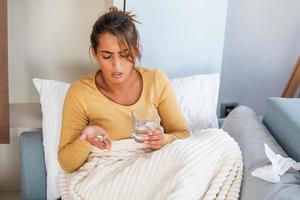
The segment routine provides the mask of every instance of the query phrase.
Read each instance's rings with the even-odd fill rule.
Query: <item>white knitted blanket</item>
[[[225,132],[220,129],[205,129],[184,140],[178,140],[170,144],[166,145],[160,150],[154,151],[145,148],[144,144],[137,143],[130,139],[113,142],[111,151],[104,151],[93,149],[86,163],[79,169],[71,174],[62,172],[58,181],[60,194],[64,200],[67,199],[73,200],[80,199],[97,200],[101,199],[106,200],[154,200],[159,199],[163,200],[218,199],[238,199],[241,185],[243,165],[241,153],[237,143]]]

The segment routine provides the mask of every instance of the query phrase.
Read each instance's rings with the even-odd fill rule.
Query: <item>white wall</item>
[[[32,83],[32,78],[36,77],[68,81],[72,81],[88,73],[97,69],[97,65],[91,62],[88,53],[90,31],[95,20],[112,5],[112,1],[104,0],[91,0],[87,1],[59,0],[44,1],[36,0],[8,0],[8,20],[9,76],[9,95],[11,106],[16,107],[18,111],[22,110],[16,103],[20,103],[39,102],[38,95]],[[11,144],[0,144],[0,193],[4,191],[20,191],[19,134],[22,132],[24,123],[26,124],[26,130],[34,130],[37,128],[35,123],[31,124],[29,116],[34,113],[29,104],[22,104],[29,108],[22,116],[10,111],[10,136]],[[41,116],[37,115],[37,120],[41,120]],[[21,123],[16,125],[16,121]]]
[[[300,16],[299,12],[300,4],[300,0],[291,0],[287,1],[279,0],[248,0],[244,1],[234,0],[230,0],[228,7],[228,15],[227,19],[222,70],[220,90],[219,102],[228,101],[236,101],[240,104],[248,105],[252,108],[261,116],[264,112],[266,98],[270,96],[280,96],[288,80],[298,56],[300,56]]]
[[[91,0],[87,1],[59,0],[44,1],[38,0],[8,0],[8,37],[9,73],[9,99],[10,103],[19,103],[38,102],[38,95],[34,88],[31,79],[36,77],[68,81],[72,81],[96,69],[97,65],[90,60],[88,50],[90,44],[89,38],[92,26],[96,19],[112,5],[112,0]]]
[[[47,1],[31,0],[9,0],[8,4],[9,64],[9,97],[10,103],[19,103],[38,102],[38,95],[32,83],[32,78],[36,77],[66,81],[70,82],[88,73],[97,69],[96,64],[91,61],[88,54],[90,32],[95,19],[106,10],[111,4],[122,6],[123,0],[90,0],[88,4],[86,1],[58,0]],[[220,72],[223,52],[227,4],[227,0],[211,0],[167,1],[127,0],[127,7],[135,12],[142,23],[139,27],[143,48],[143,57],[142,64],[151,67],[159,67],[168,73],[171,77],[175,77],[200,73],[207,73]]]
[[[191,0],[187,1],[171,0],[166,1],[152,0],[153,1],[127,0],[127,8],[136,12],[138,19],[143,23],[139,26],[143,47],[143,57],[142,64],[153,67],[160,67],[173,77],[188,75],[196,73],[206,73],[217,72],[221,70],[221,61],[223,56],[221,82],[219,102],[234,101],[251,106],[261,115],[263,112],[266,96],[280,96],[300,52],[300,16],[298,12],[300,1],[296,0],[285,1],[279,0],[251,0],[243,1],[233,0],[229,1],[224,50],[223,45],[227,5],[227,1],[203,1]],[[71,81],[97,68],[96,64],[91,62],[88,55],[89,37],[91,27],[96,18],[108,8],[112,3],[122,5],[123,0],[90,0],[88,4],[86,1],[58,0],[47,1],[31,0],[8,0],[9,83],[10,103],[17,103],[38,102],[38,95],[33,86],[31,80],[34,77],[49,78],[58,80]]]
[[[131,11],[136,14],[138,19],[141,23],[138,27],[140,33],[142,45],[142,65],[152,67],[157,67],[162,69],[172,77],[176,77],[200,73],[209,73],[220,72],[222,63],[223,47],[225,32],[225,28],[227,12],[227,0],[188,0],[184,1],[180,0],[166,0],[162,1],[158,0],[127,0],[126,10]]]

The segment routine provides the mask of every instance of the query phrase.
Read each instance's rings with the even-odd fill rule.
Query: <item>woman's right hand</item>
[[[100,127],[98,126],[86,126],[82,131],[80,137],[81,140],[85,140],[91,144],[91,145],[95,146],[101,150],[106,149],[110,150],[111,148],[111,141],[106,131]]]

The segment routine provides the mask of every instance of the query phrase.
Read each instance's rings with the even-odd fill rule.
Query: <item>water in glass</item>
[[[160,128],[160,118],[156,110],[157,109],[149,108],[139,108],[141,109],[136,109],[132,111],[132,135],[134,140],[138,142],[144,142],[146,135],[142,133],[139,132],[149,130],[154,131],[158,128]]]

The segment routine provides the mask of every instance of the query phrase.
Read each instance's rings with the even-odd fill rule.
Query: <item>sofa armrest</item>
[[[225,131],[238,142],[243,155],[244,169],[240,200],[277,200],[288,199],[295,200],[300,198],[300,173],[293,169],[288,170],[281,178],[280,182],[275,184],[256,178],[250,174],[257,168],[270,164],[269,160],[265,154],[264,143],[268,144],[271,149],[277,154],[287,157],[287,155],[281,147],[275,140],[270,133],[258,118],[253,110],[245,106],[240,106],[231,111],[223,124],[222,129]]]
[[[268,98],[266,106],[266,111],[263,120],[263,122],[276,140],[280,144],[290,157],[299,162],[300,160],[300,149],[299,145],[300,141],[300,98]]]
[[[36,199],[46,199],[46,171],[45,164],[43,147],[42,140],[42,132],[23,132],[20,136],[20,153],[21,175],[21,196],[23,200]]]

